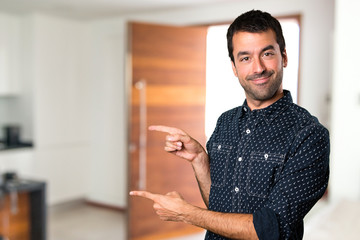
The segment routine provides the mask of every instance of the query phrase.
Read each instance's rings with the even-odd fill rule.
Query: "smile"
[[[265,84],[266,83],[270,80],[270,76],[266,77],[264,77],[258,78],[251,80],[254,84],[259,85]]]
[[[274,73],[274,71],[265,71],[260,74],[256,74],[248,76],[246,79],[253,82],[257,85],[264,84],[270,80],[270,78]]]

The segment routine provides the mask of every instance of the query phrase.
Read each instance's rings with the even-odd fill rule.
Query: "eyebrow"
[[[264,52],[268,50],[275,50],[275,47],[273,45],[269,45],[267,46],[260,51],[263,52]],[[251,53],[247,51],[241,51],[237,53],[237,58],[238,58],[243,55],[248,55]]]
[[[275,50],[275,47],[272,45],[270,45],[268,46],[263,49],[262,48],[262,52],[264,52],[268,50]]]

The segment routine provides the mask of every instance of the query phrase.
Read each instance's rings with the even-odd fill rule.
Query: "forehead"
[[[271,30],[268,30],[268,31],[256,33],[246,32],[236,32],[233,36],[233,46],[234,52],[243,51],[253,51],[258,49],[262,49],[267,46],[272,45],[275,49],[279,49],[279,45],[277,44],[275,31]]]

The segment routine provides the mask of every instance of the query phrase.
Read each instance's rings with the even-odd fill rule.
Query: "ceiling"
[[[169,10],[173,9],[194,7],[206,4],[206,5],[220,3],[239,1],[240,0],[0,0],[0,11],[3,12],[19,13],[36,12],[41,12],[78,18],[96,18],[119,15],[143,12],[148,11]]]

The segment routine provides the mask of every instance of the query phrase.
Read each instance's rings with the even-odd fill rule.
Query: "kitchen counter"
[[[30,192],[40,190],[45,191],[45,183],[43,182],[36,181],[32,180],[21,179],[17,180],[7,180],[3,186],[3,190],[7,193],[8,193],[12,191],[23,192],[23,191]]]
[[[15,149],[25,148],[29,148],[33,147],[33,143],[29,142],[22,142],[18,144],[14,145],[12,145],[10,146],[5,144],[4,141],[0,141],[0,151]]]

